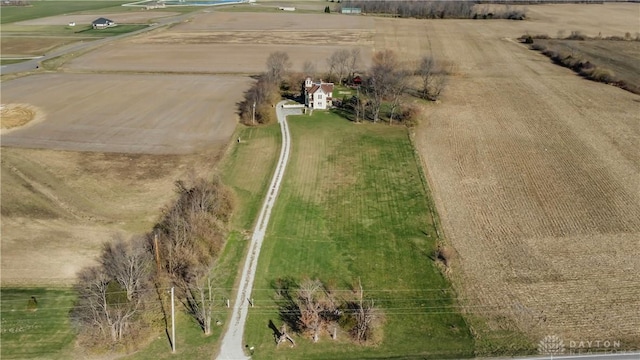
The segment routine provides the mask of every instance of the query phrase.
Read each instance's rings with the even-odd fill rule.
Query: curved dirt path
[[[244,352],[243,341],[244,328],[248,312],[258,259],[270,216],[277,197],[288,160],[290,151],[290,135],[286,119],[287,115],[301,114],[300,109],[283,109],[284,100],[276,105],[276,111],[282,134],[282,145],[279,160],[266,197],[260,212],[245,261],[240,283],[233,308],[231,322],[223,338],[217,359],[224,360],[231,359],[235,360],[242,359],[248,359]]]

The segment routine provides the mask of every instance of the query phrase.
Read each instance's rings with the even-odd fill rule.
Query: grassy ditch
[[[325,359],[330,358],[353,359],[389,357],[414,358],[459,358],[473,356],[474,343],[469,329],[457,309],[452,290],[433,260],[437,237],[434,223],[429,210],[429,199],[420,178],[420,170],[406,128],[369,124],[354,124],[330,112],[314,112],[313,116],[289,117],[292,140],[292,153],[262,250],[253,294],[255,307],[250,310],[245,338],[248,344],[255,347],[254,359]],[[295,334],[297,347],[280,346],[276,348],[269,325],[270,320],[279,327],[282,322],[272,286],[273,281],[289,277],[300,280],[304,277],[317,278],[331,285],[338,296],[349,296],[354,280],[361,279],[365,295],[381,307],[386,318],[381,341],[374,346],[355,345],[343,331],[335,341],[323,334],[318,344]]]
[[[62,359],[69,358],[73,345],[74,333],[70,326],[68,314],[75,297],[74,291],[67,289],[27,288],[1,288],[1,306],[0,355],[1,359]]]

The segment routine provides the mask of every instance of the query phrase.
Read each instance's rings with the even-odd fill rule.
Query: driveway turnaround
[[[290,153],[290,135],[286,119],[287,115],[301,114],[301,109],[285,109],[281,106],[286,102],[282,101],[276,105],[276,111],[282,134],[282,145],[279,160],[256,224],[251,240],[242,273],[236,298],[233,304],[233,310],[230,322],[222,341],[220,352],[217,359],[222,360],[239,360],[250,358],[244,353],[243,338],[246,319],[250,305],[252,291],[258,259],[272,209],[276,200]]]

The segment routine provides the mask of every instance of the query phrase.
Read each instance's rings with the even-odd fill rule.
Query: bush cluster
[[[614,73],[610,70],[596,65],[585,59],[574,56],[568,50],[561,50],[554,48],[548,48],[542,44],[533,43],[530,48],[538,51],[547,56],[557,64],[571,69],[586,78],[596,81],[605,83],[614,84],[621,87],[626,88],[624,83],[616,78]]]

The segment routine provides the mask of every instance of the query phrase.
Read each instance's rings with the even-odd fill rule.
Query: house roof
[[[112,20],[102,17],[93,21],[92,24],[97,25],[101,24],[106,25],[111,23],[115,23]]]
[[[333,83],[322,83],[320,84],[313,84],[313,86],[309,88],[308,88],[307,92],[312,94],[316,92],[319,88],[320,89],[325,93],[331,95],[333,91],[334,85]]]

